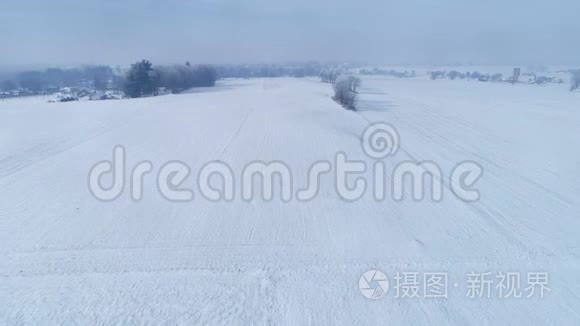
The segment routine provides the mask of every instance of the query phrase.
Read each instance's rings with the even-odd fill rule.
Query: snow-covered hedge
[[[360,79],[356,77],[350,76],[341,76],[335,81],[334,86],[334,100],[341,104],[347,109],[352,110],[356,110],[356,100],[357,96],[356,89],[360,84]]]
[[[571,91],[575,90],[579,88],[580,88],[580,69],[571,72]]]

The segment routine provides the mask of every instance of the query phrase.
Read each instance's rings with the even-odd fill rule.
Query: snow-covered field
[[[331,86],[309,79],[226,80],[214,89],[135,100],[53,103],[37,98],[0,101],[0,324],[137,324],[148,323],[187,324],[413,324],[537,324],[574,325],[580,321],[580,208],[580,94],[568,92],[566,86],[513,85],[460,81],[366,77],[360,90],[359,112],[346,111],[330,100]],[[446,174],[459,162],[472,159],[485,169],[477,185],[482,199],[467,204],[445,191],[443,201],[376,201],[370,195],[351,203],[338,198],[331,178],[322,176],[319,196],[308,202],[254,199],[250,201],[210,202],[199,195],[195,186],[196,173],[207,161],[225,160],[237,174],[251,160],[282,161],[291,167],[297,189],[305,185],[309,166],[318,160],[332,160],[337,152],[345,152],[349,158],[374,163],[361,149],[361,135],[370,122],[385,121],[399,129],[402,150],[386,159],[388,168],[404,160],[433,160]],[[144,199],[135,203],[126,191],[114,202],[101,202],[92,196],[87,185],[88,172],[95,163],[111,158],[114,145],[126,147],[128,169],[140,161],[151,160],[155,172],[167,161],[180,160],[191,166],[192,174],[184,185],[196,190],[194,201],[178,203],[167,201],[157,192],[154,178],[145,176]],[[384,272],[391,282],[388,292],[381,299],[369,300],[358,290],[361,274],[374,269]],[[496,276],[500,272],[520,273],[522,298],[498,298]],[[491,272],[491,298],[469,298],[468,272]],[[424,275],[435,272],[448,273],[447,298],[427,298],[424,292]],[[418,298],[404,298],[395,290],[397,272],[418,272]],[[549,277],[545,297],[526,297],[527,274],[545,271]]]

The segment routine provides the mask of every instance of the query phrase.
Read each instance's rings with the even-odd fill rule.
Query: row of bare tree
[[[350,75],[345,74],[344,72],[338,69],[333,69],[329,70],[325,70],[321,72],[321,78],[322,82],[333,84],[334,94],[333,99],[345,108],[349,110],[356,110],[357,90],[361,83],[360,78]]]

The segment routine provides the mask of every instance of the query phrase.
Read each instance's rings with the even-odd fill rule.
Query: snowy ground
[[[560,86],[511,85],[460,81],[411,79],[397,80],[372,77],[363,79],[359,113],[345,111],[330,99],[330,86],[310,79],[225,80],[215,89],[144,99],[99,102],[47,103],[42,99],[0,100],[0,324],[97,324],[160,322],[187,324],[465,324],[577,324],[580,319],[579,245],[580,96]],[[433,160],[447,173],[459,161],[475,160],[486,170],[478,183],[481,201],[468,204],[445,192],[443,201],[374,201],[371,195],[350,203],[338,198],[331,179],[322,177],[320,194],[311,202],[254,200],[212,203],[197,194],[193,202],[175,203],[165,201],[157,192],[154,179],[146,179],[144,201],[133,202],[126,191],[117,201],[105,203],[92,197],[87,186],[87,174],[94,163],[111,157],[113,147],[119,143],[127,149],[127,166],[149,159],[156,169],[171,159],[189,163],[194,175],[207,161],[224,160],[238,173],[251,160],[281,160],[291,166],[297,187],[304,186],[309,166],[317,160],[330,160],[341,150],[351,158],[374,162],[361,151],[360,137],[368,123],[383,120],[397,127],[401,137],[401,151],[386,160],[390,167],[403,160]],[[542,298],[497,298],[494,282],[490,298],[467,298],[468,272],[521,272],[523,290],[527,272],[548,272],[550,291]],[[372,268],[387,274],[392,288],[379,300],[369,300],[359,292],[359,277]],[[448,272],[448,298],[424,298],[422,275],[431,272]],[[419,272],[420,298],[398,298],[394,286],[396,272]],[[192,177],[185,184],[195,189]]]

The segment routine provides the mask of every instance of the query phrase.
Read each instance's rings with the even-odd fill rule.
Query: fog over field
[[[343,1],[329,0],[308,1],[234,0],[180,0],[158,1],[148,0],[98,1],[58,0],[3,0],[0,15],[0,28],[3,32],[0,64],[128,64],[139,58],[147,58],[158,63],[173,63],[185,60],[201,63],[266,63],[309,60],[387,64],[577,64],[580,43],[576,41],[580,31],[580,2],[573,0],[533,2],[523,0],[497,0],[481,1],[447,0],[438,1],[422,0],[401,1],[381,0]]]

